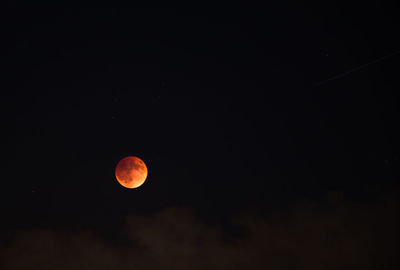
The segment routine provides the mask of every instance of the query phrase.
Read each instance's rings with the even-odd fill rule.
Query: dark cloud
[[[363,204],[344,200],[339,194],[332,193],[326,196],[323,202],[302,201],[285,211],[276,211],[264,217],[255,214],[245,213],[234,220],[234,224],[241,229],[235,235],[225,232],[222,227],[210,224],[198,218],[192,209],[184,208],[169,208],[150,216],[128,216],[123,234],[128,243],[123,245],[113,244],[91,233],[68,233],[52,230],[31,230],[16,234],[13,240],[1,250],[1,269],[76,269],[208,269],[335,269],[398,269],[399,263],[397,251],[399,247],[399,203],[396,194],[387,194],[375,203]]]

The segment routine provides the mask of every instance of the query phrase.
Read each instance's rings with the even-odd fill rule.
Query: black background
[[[122,224],[126,214],[151,214],[170,206],[184,206],[194,208],[206,221],[219,223],[244,210],[253,209],[265,213],[274,208],[283,208],[303,198],[318,200],[328,191],[342,191],[347,198],[363,202],[373,200],[376,194],[398,188],[399,171],[398,114],[396,92],[399,88],[399,54],[371,63],[400,49],[397,35],[399,23],[395,7],[382,4],[355,6],[324,2],[318,5],[304,5],[290,1],[254,8],[138,9],[26,10],[10,8],[7,12],[3,37],[3,66],[1,107],[3,122],[2,155],[4,159],[1,192],[2,230],[12,232],[18,229],[46,226],[84,229],[111,233]],[[123,189],[114,178],[114,167],[120,159],[129,155],[139,156],[146,162],[149,172],[148,179],[142,187],[134,190]],[[366,67],[345,74],[350,70],[369,63]],[[344,73],[341,78],[324,81]]]

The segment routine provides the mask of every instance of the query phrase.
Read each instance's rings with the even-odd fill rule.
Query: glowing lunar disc
[[[136,188],[142,185],[145,181],[147,177],[148,171],[146,166],[144,162],[140,158],[132,156],[128,156],[120,160],[117,165],[115,170],[115,174],[116,178],[121,185],[127,188]]]

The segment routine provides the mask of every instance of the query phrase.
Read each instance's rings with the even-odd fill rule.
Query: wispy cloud
[[[396,196],[386,194],[379,202],[366,204],[347,201],[331,193],[323,203],[307,201],[299,202],[286,211],[277,211],[266,217],[248,213],[244,213],[235,219],[234,224],[240,228],[240,234],[233,236],[228,234],[220,227],[208,223],[196,217],[194,210],[187,208],[169,208],[150,216],[128,216],[124,232],[128,244],[122,245],[112,244],[91,233],[68,233],[51,230],[31,230],[16,234],[12,242],[1,249],[0,269],[56,269],[60,270],[67,269],[149,269],[270,269],[275,270],[292,269],[397,269],[399,265],[397,253],[399,249],[399,202]]]

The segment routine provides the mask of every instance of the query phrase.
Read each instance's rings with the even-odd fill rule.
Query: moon
[[[146,166],[144,162],[140,158],[133,156],[129,156],[120,160],[117,165],[115,171],[115,175],[118,182],[123,186],[131,189],[139,187],[144,183],[147,177],[148,171]]]

